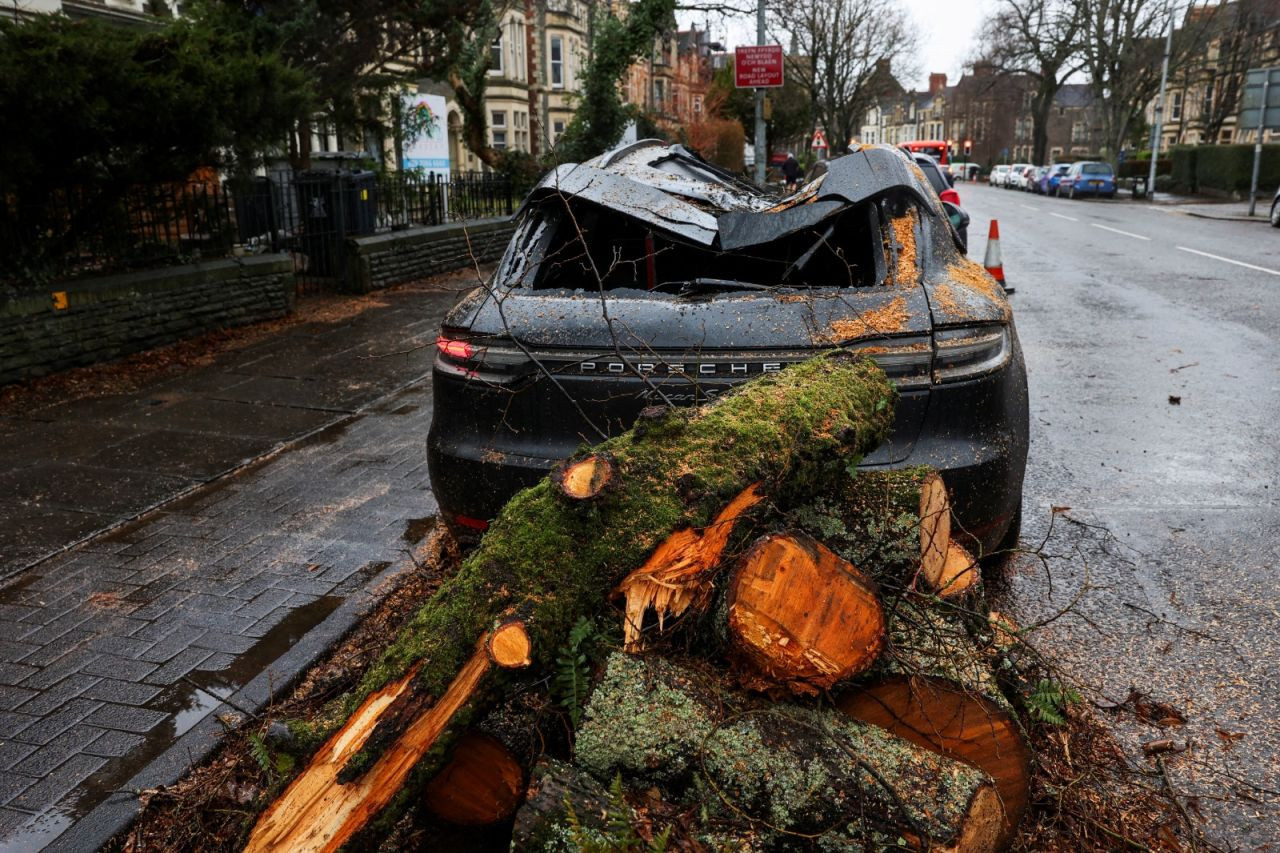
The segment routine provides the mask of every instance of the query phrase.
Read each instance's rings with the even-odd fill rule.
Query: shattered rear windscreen
[[[781,234],[778,238],[728,251],[681,240],[632,217],[605,207],[575,199],[547,201],[533,210],[517,238],[524,246],[518,252],[528,258],[523,284],[538,288],[589,290],[628,288],[674,293],[693,284],[719,283],[726,289],[762,287],[859,287],[877,284],[877,255],[883,246],[876,204],[868,203],[848,207],[810,227]]]

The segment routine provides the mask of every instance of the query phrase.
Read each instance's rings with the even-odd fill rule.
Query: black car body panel
[[[787,200],[771,199],[679,148],[646,141],[611,153],[583,166],[561,166],[545,179],[522,206],[518,229],[490,284],[464,296],[444,321],[433,378],[435,412],[427,446],[432,482],[445,517],[454,526],[482,527],[517,490],[540,479],[554,463],[580,448],[627,429],[647,405],[691,405],[713,399],[741,382],[837,346],[867,350],[895,380],[901,392],[892,439],[862,462],[867,467],[931,464],[944,472],[960,523],[985,548],[1000,540],[1020,502],[1027,429],[1025,372],[1009,307],[999,287],[960,254],[940,202],[914,164],[892,148],[870,148],[832,162],[827,172]]]

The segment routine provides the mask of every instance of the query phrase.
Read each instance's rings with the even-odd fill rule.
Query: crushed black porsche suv
[[[464,295],[443,321],[433,375],[434,416],[427,441],[431,481],[445,520],[456,533],[476,535],[516,491],[535,482],[577,448],[627,429],[645,406],[693,404],[713,399],[736,384],[837,346],[867,351],[895,382],[901,393],[891,440],[862,461],[866,468],[929,465],[943,471],[958,522],[984,554],[1016,543],[1028,436],[1026,373],[1009,306],[1000,287],[963,253],[938,197],[914,163],[892,148],[871,146],[832,161],[824,174],[787,199],[772,198],[678,146],[643,140],[581,164],[560,165],[525,199],[512,241],[488,285]]]

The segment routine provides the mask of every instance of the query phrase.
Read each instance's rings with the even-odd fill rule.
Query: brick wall
[[[48,291],[0,294],[0,385],[73,367],[106,361],[215,330],[284,316],[294,308],[295,288],[292,260],[286,255],[268,255],[239,259],[231,259],[52,285]]]
[[[474,261],[491,262],[500,258],[514,230],[514,221],[507,217],[436,226],[424,226],[391,233],[353,239],[349,259],[350,267],[347,281],[358,292],[366,292],[468,266]]]

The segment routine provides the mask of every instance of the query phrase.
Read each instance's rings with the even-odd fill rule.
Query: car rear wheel
[[[1019,503],[1006,531],[999,542],[993,550],[983,556],[980,561],[983,567],[989,570],[1003,564],[1013,553],[1018,547],[1019,543],[1022,519],[1021,496],[1019,496]]]
[[[1271,207],[1269,220],[1272,227],[1280,228],[1280,197],[1273,202]]]
[[[1073,184],[1069,189],[1068,194],[1068,198],[1074,201],[1077,197],[1076,189]]]

